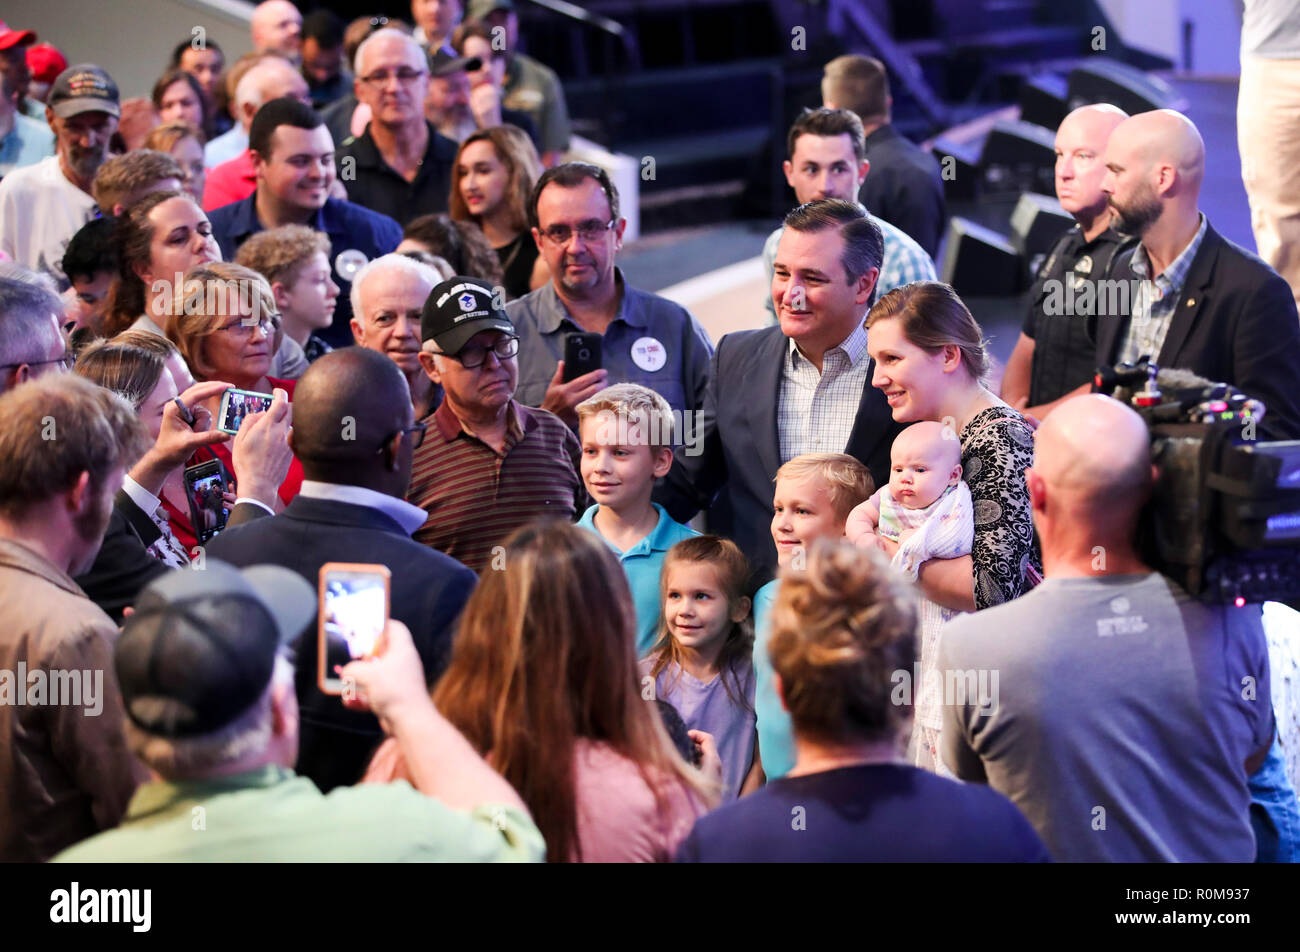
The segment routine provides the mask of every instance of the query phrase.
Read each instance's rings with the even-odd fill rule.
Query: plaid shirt
[[[1206,232],[1208,221],[1202,213],[1199,229],[1190,243],[1153,283],[1150,279],[1150,261],[1144,245],[1139,245],[1131,259],[1131,270],[1141,281],[1140,290],[1133,294],[1130,320],[1126,337],[1120,355],[1121,362],[1132,362],[1142,355],[1150,355],[1153,360],[1158,357],[1181,293],[1181,289]]]
[[[868,217],[881,229],[883,238],[883,254],[881,268],[873,294],[872,303],[894,288],[917,281],[936,281],[937,277],[933,261],[919,244],[899,228],[868,213]],[[765,305],[768,311],[768,324],[777,324],[774,306],[770,292],[771,279],[773,275],[776,250],[784,227],[780,227],[771,234],[765,243],[762,258],[769,280],[769,292],[766,296]]]
[[[871,362],[867,355],[867,333],[861,322],[857,322],[853,331],[841,344],[827,351],[823,357],[821,373],[799,350],[793,339],[789,340],[787,356],[783,363],[778,409],[778,435],[782,463],[804,453],[840,453],[844,451],[854,425],[864,389],[869,385],[868,373]]]

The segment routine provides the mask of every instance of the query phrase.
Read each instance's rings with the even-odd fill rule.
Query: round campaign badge
[[[631,355],[633,362],[641,369],[648,372],[654,372],[663,368],[667,360],[666,347],[656,339],[652,337],[641,337],[632,344]]]
[[[335,260],[335,269],[344,280],[351,282],[357,273],[369,260],[364,253],[356,249],[346,249],[338,254]]]

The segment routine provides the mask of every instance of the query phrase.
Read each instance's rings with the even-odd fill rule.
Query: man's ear
[[[782,167],[787,183],[793,188],[794,184],[792,180],[793,170],[793,166],[791,160],[783,160]]]
[[[350,326],[354,339],[355,344],[362,346],[364,339],[364,326],[358,318],[354,317],[350,319]]]
[[[1032,467],[1027,467],[1024,471],[1025,479],[1030,499],[1032,511],[1045,512],[1046,506],[1046,487],[1042,476]]]
[[[615,239],[615,252],[622,249],[623,236],[626,229],[627,222],[625,218],[620,217],[614,225]]]
[[[427,377],[436,384],[441,385],[441,374],[436,366],[435,355],[427,351],[422,350],[417,354],[419,362]]]
[[[864,158],[859,165],[857,176],[859,187],[859,189],[869,173],[870,168],[870,164],[868,160]]]
[[[70,513],[75,516],[83,514],[91,503],[92,492],[91,487],[91,476],[89,471],[82,471],[73,486],[65,494],[66,506]]]
[[[868,303],[875,288],[880,273],[878,268],[871,268],[857,279],[855,290],[855,303],[860,304]]]
[[[540,254],[543,250],[543,241],[539,230],[536,226],[529,229]]]
[[[293,686],[277,680],[272,683],[271,696],[272,730],[275,737],[286,737],[296,733],[298,716]]]

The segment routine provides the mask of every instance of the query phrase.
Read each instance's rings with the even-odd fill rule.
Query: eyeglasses
[[[579,237],[585,242],[593,242],[599,239],[615,224],[614,220],[602,222],[595,220],[587,220],[578,225],[576,231]],[[541,235],[555,245],[563,245],[569,242],[574,232],[568,225],[554,225],[540,231]]]
[[[24,360],[11,363],[0,364],[0,367],[17,367],[25,365],[30,367],[43,366],[49,364],[59,364],[62,370],[66,371],[70,371],[74,366],[76,359],[75,355],[71,351],[66,351],[61,357],[38,361]]]
[[[490,348],[477,345],[464,347],[458,354],[439,353],[439,355],[455,360],[467,369],[474,369],[483,365],[490,351],[503,360],[517,355],[519,348],[519,338],[515,336],[507,336],[500,339]]]
[[[410,426],[400,429],[385,439],[381,445],[378,452],[382,452],[383,450],[394,437],[400,436],[404,437],[411,433],[411,439],[412,449],[417,449],[422,445],[427,429],[428,423],[418,421]]]
[[[427,75],[427,71],[403,68],[394,73],[383,70],[359,78],[362,83],[377,89],[386,86],[390,79],[395,76],[403,86],[414,82],[418,79]]]
[[[263,316],[257,323],[249,323],[247,319],[240,319],[234,323],[223,326],[220,330],[228,332],[233,332],[238,336],[251,336],[253,329],[258,327],[268,339],[272,336],[280,326],[280,313],[271,313]]]

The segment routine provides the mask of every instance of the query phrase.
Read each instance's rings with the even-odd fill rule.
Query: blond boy
[[[661,618],[660,573],[668,550],[677,542],[699,533],[673,520],[661,506],[650,501],[655,481],[669,472],[673,462],[673,413],[668,401],[652,390],[636,384],[618,384],[601,390],[577,406],[581,452],[580,474],[594,505],[588,508],[577,524],[599,535],[618,557],[627,576],[636,611],[638,658],[647,655],[658,639]]]
[[[817,538],[843,539],[849,512],[871,497],[876,488],[868,470],[857,458],[843,454],[804,454],[787,461],[776,473],[771,532],[778,553],[779,576],[803,570],[808,549]],[[757,716],[758,748],[756,760],[761,759],[762,769],[768,780],[784,776],[795,764],[795,750],[790,718],[776,691],[773,671],[767,651],[771,613],[780,577],[761,587],[754,597],[755,639],[753,662],[756,676],[755,708]]]

